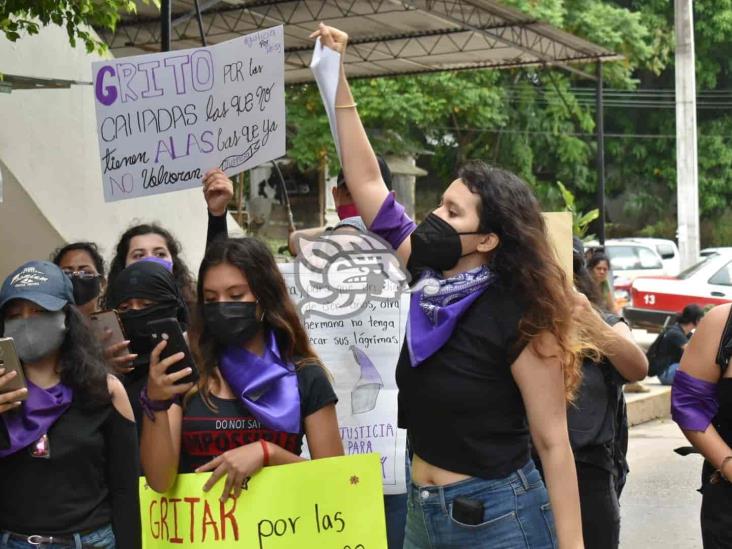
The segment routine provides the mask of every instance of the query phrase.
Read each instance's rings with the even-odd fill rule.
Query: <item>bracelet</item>
[[[262,439],[258,439],[262,447],[263,451],[263,467],[265,467],[269,465],[269,451],[268,447],[267,442]]]
[[[147,385],[144,385],[140,392],[140,402],[142,410],[149,419],[154,422],[155,420],[155,412],[166,411],[171,407],[174,402],[174,399],[162,400],[151,400],[147,392]]]
[[[335,105],[335,109],[342,109],[355,108],[357,105],[357,103],[355,102],[349,105]]]
[[[724,458],[720,464],[718,471],[721,478],[729,482],[729,479],[724,475],[723,471],[724,467],[728,461],[732,460],[732,455],[729,455]]]

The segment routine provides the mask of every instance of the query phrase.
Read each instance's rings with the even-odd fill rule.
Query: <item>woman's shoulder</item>
[[[107,386],[111,398],[112,404],[118,413],[127,419],[134,421],[134,416],[128,395],[121,381],[117,377],[110,374],[107,377]]]

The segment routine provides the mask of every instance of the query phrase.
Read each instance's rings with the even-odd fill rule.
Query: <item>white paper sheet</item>
[[[321,94],[323,102],[328,118],[333,138],[339,158],[341,160],[336,118],[336,95],[338,87],[340,72],[340,54],[337,52],[323,45],[318,37],[314,48],[312,60],[310,66]]]

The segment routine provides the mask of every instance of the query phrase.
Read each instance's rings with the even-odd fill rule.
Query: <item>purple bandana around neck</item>
[[[301,417],[300,398],[297,377],[294,366],[286,363],[281,359],[274,332],[270,332],[268,345],[262,358],[238,346],[230,346],[220,355],[219,368],[223,376],[240,399],[254,417],[268,428],[290,433],[301,433]]]
[[[21,406],[19,410],[0,415],[7,431],[9,442],[9,448],[0,448],[0,458],[9,456],[33,444],[44,435],[46,435],[52,426],[69,407],[72,401],[72,389],[65,385],[60,383],[48,389],[43,389],[27,380],[28,396]]]
[[[418,284],[423,285],[427,279],[432,279],[432,283],[427,283],[419,290],[412,294],[407,329],[407,344],[412,367],[417,367],[441,348],[452,334],[459,319],[495,279],[495,275],[485,265],[443,280],[435,271],[428,271],[424,273]]]

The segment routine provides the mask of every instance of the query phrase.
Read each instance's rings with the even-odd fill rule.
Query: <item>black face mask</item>
[[[139,310],[130,310],[118,313],[124,328],[126,336],[130,341],[130,352],[142,356],[149,355],[154,347],[154,345],[148,325],[149,322],[168,318],[177,318],[177,304],[160,304]],[[181,328],[184,332],[186,327],[181,323]]]
[[[410,266],[418,269],[427,267],[436,271],[446,271],[452,269],[463,256],[460,235],[486,234],[478,231],[468,232],[458,232],[448,223],[433,213],[430,213],[411,235],[411,244],[412,248],[409,260]]]
[[[256,317],[257,302],[217,302],[204,304],[204,320],[206,329],[220,346],[234,346],[241,345],[252,339],[262,326],[261,320]]]
[[[77,306],[81,306],[86,304],[98,297],[101,291],[101,285],[102,277],[99,275],[93,275],[85,273],[81,274],[74,273],[69,276],[72,283],[74,299]]]

